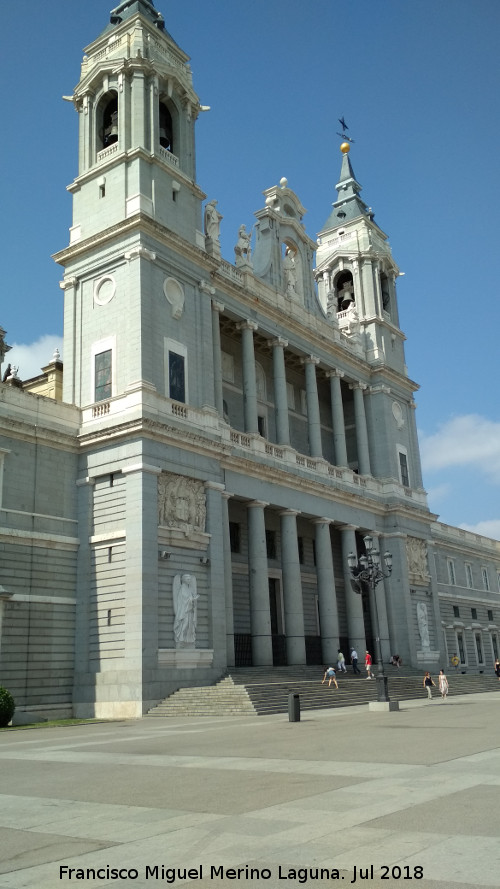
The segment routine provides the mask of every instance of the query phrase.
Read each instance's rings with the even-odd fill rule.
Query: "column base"
[[[399,701],[373,701],[369,703],[369,710],[379,712],[388,712],[399,711]]]

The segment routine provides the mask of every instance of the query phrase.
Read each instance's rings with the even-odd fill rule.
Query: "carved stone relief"
[[[158,479],[158,503],[159,511],[158,522],[160,526],[183,531],[187,535],[196,532],[205,533],[206,511],[206,500],[203,482],[181,476],[162,472]]]
[[[406,550],[408,565],[408,569],[410,577],[413,582],[418,582],[427,583],[430,578],[427,559],[427,545],[425,540],[418,538],[408,537],[406,543]]]
[[[174,319],[179,319],[182,315],[184,307],[185,298],[184,291],[180,283],[175,279],[171,277],[167,277],[164,282],[163,288],[165,296],[172,308],[172,315]]]

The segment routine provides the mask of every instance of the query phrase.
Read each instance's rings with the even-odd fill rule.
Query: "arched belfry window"
[[[335,290],[337,301],[337,312],[344,311],[350,308],[355,302],[353,279],[352,272],[345,270],[339,274],[335,281]]]
[[[106,148],[118,141],[118,94],[114,91],[110,91],[104,95],[98,105],[97,120],[98,146],[98,151]]]
[[[164,103],[160,100],[159,105],[159,141],[161,146],[170,152],[174,153],[173,121],[170,111]]]
[[[386,274],[382,272],[380,275],[380,279],[382,299],[382,307],[385,312],[390,314],[391,305],[390,294],[389,280]]]

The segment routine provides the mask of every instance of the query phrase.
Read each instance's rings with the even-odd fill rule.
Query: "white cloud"
[[[494,519],[490,520],[479,521],[476,525],[462,524],[459,526],[463,529],[484,536],[500,540],[500,519]]]
[[[20,344],[14,343],[11,350],[7,354],[4,360],[3,370],[5,370],[6,364],[9,363],[14,367],[18,367],[18,375],[21,380],[26,380],[39,375],[43,366],[46,366],[52,359],[55,348],[59,350],[62,360],[62,346],[63,342],[62,337],[54,335],[45,335],[36,341],[30,344]]]
[[[430,472],[461,466],[478,469],[495,483],[500,484],[500,422],[493,421],[479,415],[470,414],[453,418],[441,426],[435,434],[431,435],[420,434],[422,464],[425,471]]]

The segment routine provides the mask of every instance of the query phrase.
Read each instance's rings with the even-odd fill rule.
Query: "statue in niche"
[[[216,208],[218,202],[216,200],[212,200],[205,206],[204,223],[206,238],[210,240],[212,244],[219,244],[220,227],[220,223],[223,217],[219,213]]]
[[[196,637],[197,615],[197,603],[198,597],[196,579],[192,574],[176,574],[173,581],[173,594],[174,620],[173,629],[175,642],[177,647],[194,647]]]
[[[297,277],[294,254],[291,248],[287,247],[283,261],[283,268],[286,293],[287,297],[292,297],[296,292]]]
[[[345,281],[342,290],[339,291],[338,304],[338,311],[345,311],[351,307],[355,303],[354,296],[354,289],[352,283],[349,281]]]
[[[423,602],[418,602],[416,607],[418,628],[421,642],[422,651],[430,651],[430,641],[428,619],[428,614],[427,605]]]
[[[427,565],[427,549],[425,540],[420,538],[408,537],[406,543],[406,549],[409,574],[425,583],[428,581],[429,575]]]
[[[251,247],[250,245],[252,232],[247,232],[245,224],[242,224],[238,231],[238,238],[237,243],[234,248],[235,256],[235,263],[237,267],[245,265],[251,265],[250,259],[251,255]]]
[[[204,532],[206,519],[206,500],[203,482],[181,476],[163,472],[158,478],[158,522],[160,526],[181,530],[188,536],[194,532]]]

